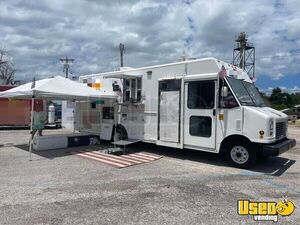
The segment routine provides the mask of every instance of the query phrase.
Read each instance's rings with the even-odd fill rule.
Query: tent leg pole
[[[32,137],[30,140],[29,153],[29,161],[32,161]]]
[[[29,161],[32,161],[32,148],[33,132],[33,117],[34,101],[34,97],[32,97],[31,102],[31,118],[30,133],[30,138],[29,153]]]

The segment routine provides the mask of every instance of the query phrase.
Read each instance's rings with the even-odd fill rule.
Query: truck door
[[[158,125],[158,140],[162,141],[179,143],[180,137],[179,138],[180,130],[180,113],[181,83],[181,79],[171,79],[159,81],[159,102]]]
[[[196,81],[189,81],[185,83],[185,103],[184,110],[185,108],[184,117],[184,146],[192,148],[207,148],[208,151],[213,151],[215,147],[215,143],[216,137],[215,138],[216,112],[216,88],[217,80],[198,80]]]

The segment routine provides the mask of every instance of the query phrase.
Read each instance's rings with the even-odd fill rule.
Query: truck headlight
[[[271,136],[271,138],[274,134],[274,120],[270,120],[269,123],[269,136]]]

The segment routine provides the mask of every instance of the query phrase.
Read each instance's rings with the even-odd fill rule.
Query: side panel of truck
[[[128,74],[132,74],[140,75],[142,87],[141,92],[141,101],[135,102],[124,102],[119,106],[118,117],[118,123],[125,127],[128,134],[128,138],[137,139],[161,145],[179,148],[189,148],[213,152],[218,152],[222,140],[227,136],[231,134],[242,133],[243,120],[241,120],[242,112],[240,108],[223,110],[219,108],[219,98],[217,78],[223,62],[215,59],[206,59],[197,61],[169,64],[158,66],[136,69]],[[167,80],[181,80],[180,89],[170,90],[165,90],[159,87],[161,81]],[[126,74],[128,71],[116,71],[115,74]],[[204,93],[198,93],[197,90],[202,86]],[[208,91],[212,92],[209,97],[204,94]],[[138,79],[135,77],[129,77],[124,79]],[[224,114],[221,120],[219,114]],[[107,75],[103,74],[95,78]],[[229,123],[229,121],[234,121],[234,123]],[[205,99],[202,101],[200,97]],[[125,94],[123,89],[123,95]]]
[[[144,140],[147,141],[156,143],[158,139],[158,111],[159,106],[158,102],[159,96],[158,98],[159,88],[159,79],[166,77],[177,77],[181,76],[185,73],[185,69],[184,65],[173,65],[171,66],[156,68],[151,70],[152,74],[153,75],[149,76],[145,73],[148,71],[144,71],[144,74],[142,78],[142,90],[143,102],[145,106],[144,117],[144,124],[145,122],[144,131]]]

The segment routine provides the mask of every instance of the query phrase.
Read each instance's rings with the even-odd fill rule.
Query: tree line
[[[0,49],[0,84],[4,84],[8,85],[10,84],[14,84],[14,76],[15,70],[13,65],[7,53],[4,49]]]
[[[274,109],[280,110],[294,106],[300,104],[300,92],[298,93],[290,93],[284,92],[278,87],[273,89],[271,95],[268,97],[267,97],[271,104]]]

